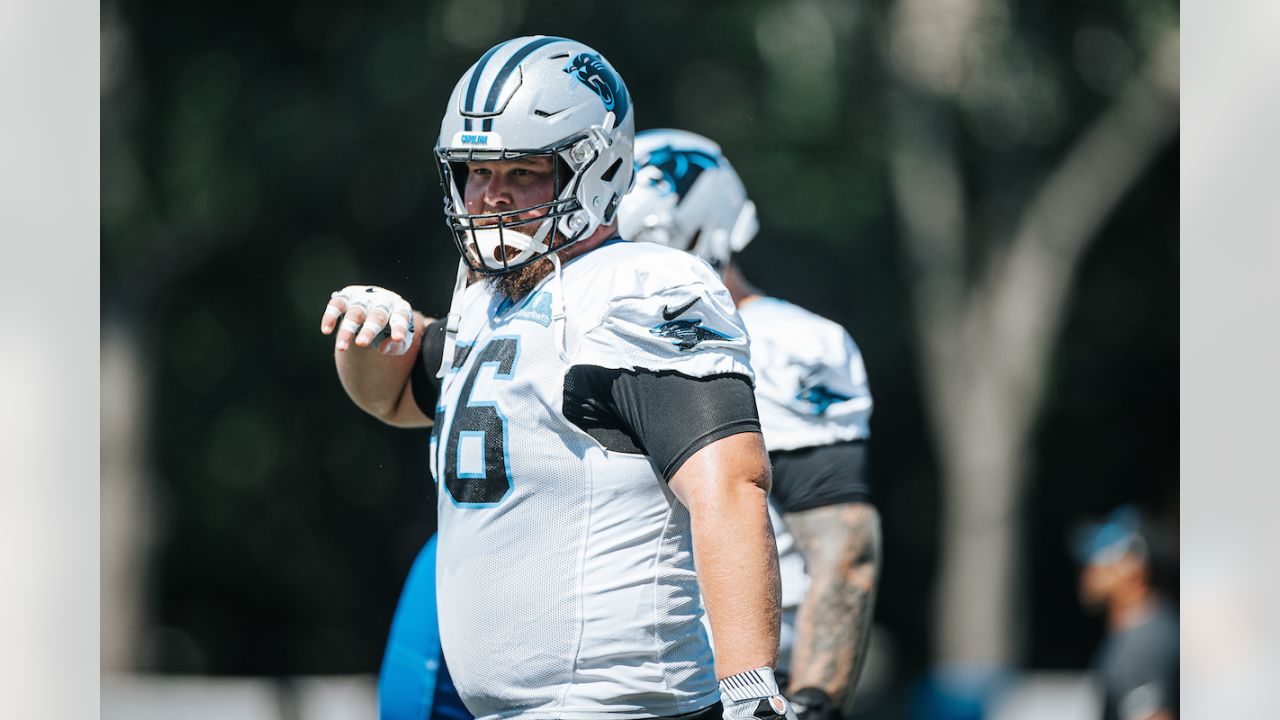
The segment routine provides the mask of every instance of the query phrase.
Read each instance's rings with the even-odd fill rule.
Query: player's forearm
[[[811,582],[796,619],[796,635],[792,653],[790,691],[811,687],[822,689],[838,702],[855,689],[866,655],[880,564],[880,536],[878,512],[866,503],[849,503],[788,514],[785,519],[804,555]]]
[[[776,667],[779,637],[780,591],[776,545],[768,518],[764,490],[744,483],[741,487],[721,494],[719,499],[692,516],[693,545],[700,585],[714,637],[717,676],[721,678],[765,666]]]
[[[398,404],[402,401],[412,368],[420,348],[423,332],[417,332],[408,351],[401,355],[383,355],[375,347],[377,343],[368,347],[361,347],[353,343],[345,349],[335,349],[334,354],[338,375],[344,389],[355,404],[363,410],[380,419],[388,421],[395,417]],[[427,322],[421,314],[415,312],[415,323],[417,328],[424,328]]]
[[[711,626],[716,653],[716,673],[719,678],[776,664],[779,638],[780,590],[776,544],[768,517],[766,500],[771,480],[769,462],[759,433],[741,433],[718,440],[694,453],[670,479],[670,488],[690,512],[695,566]]]

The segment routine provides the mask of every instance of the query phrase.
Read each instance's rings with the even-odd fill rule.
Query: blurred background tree
[[[1032,450],[1028,443],[1040,406],[1077,264],[1105,219],[1177,134],[1177,22],[1160,7],[1125,7],[1133,37],[1128,42],[1100,28],[1087,28],[1074,40],[1082,77],[1089,63],[1106,63],[1107,44],[1127,48],[1129,67],[1096,70],[1109,97],[1092,115],[1080,113],[1074,127],[1061,122],[1067,90],[1054,61],[1033,45],[1035,25],[1021,26],[1016,4],[990,0],[959,0],[947,3],[902,0],[888,12],[887,53],[892,68],[890,170],[908,270],[928,408],[945,477],[941,578],[938,586],[936,658],[943,663],[998,669],[1020,660],[1020,581],[1017,573],[1023,481]],[[1011,150],[1024,143],[1044,147],[1041,157],[1023,170],[1016,185],[965,172],[961,157],[969,127],[982,150]]]
[[[282,674],[374,671],[400,583],[435,521],[424,434],[384,428],[352,407],[338,383],[318,320],[329,291],[355,281],[392,286],[430,315],[446,307],[456,255],[443,226],[431,151],[451,85],[488,46],[510,36],[541,33],[574,37],[602,51],[623,74],[636,101],[638,128],[685,127],[720,141],[759,206],[763,230],[740,262],[761,287],[845,324],[864,350],[875,397],[873,460],[886,527],[886,570],[876,617],[897,650],[896,679],[903,685],[935,662],[1083,668],[1101,629],[1079,609],[1063,538],[1075,517],[1130,500],[1176,509],[1178,334],[1176,3],[1166,0],[1061,3],[792,0],[780,2],[602,4],[477,0],[180,5],[109,0],[102,7],[103,667],[171,672]]]

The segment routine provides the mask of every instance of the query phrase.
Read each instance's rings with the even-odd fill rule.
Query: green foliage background
[[[445,310],[457,256],[443,226],[431,152],[443,106],[457,77],[492,43],[523,33],[577,38],[600,50],[624,76],[636,103],[638,129],[680,126],[719,140],[759,206],[762,230],[739,263],[758,286],[845,324],[863,348],[875,394],[874,465],[886,526],[886,571],[876,616],[896,638],[903,678],[928,662],[929,607],[938,514],[938,479],[917,376],[916,347],[886,164],[887,104],[895,91],[883,2],[587,3],[478,0],[446,2],[191,4],[124,1],[103,6],[102,275],[104,325],[125,327],[139,340],[150,382],[148,446],[160,525],[149,575],[144,664],[156,671],[281,674],[374,671],[400,583],[435,522],[424,434],[386,429],[351,406],[338,383],[318,321],[329,291],[357,281],[394,287],[430,315]],[[1178,397],[1178,153],[1176,144],[1151,168],[1102,229],[1079,273],[1066,327],[1056,349],[1047,406],[1039,424],[1025,516],[1029,664],[1041,667],[1083,667],[1100,630],[1078,607],[1063,538],[1074,518],[1129,500],[1176,506]],[[1013,101],[956,107],[966,180],[984,194],[969,215],[976,231],[1001,229],[1082,127],[1110,101],[1153,22],[1177,15],[1176,5],[1162,0],[1011,3],[1013,35],[1002,40]]]

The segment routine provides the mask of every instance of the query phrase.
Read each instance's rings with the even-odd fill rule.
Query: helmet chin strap
[[[566,341],[566,333],[567,317],[564,296],[564,287],[562,279],[562,266],[558,252],[554,252],[550,254],[554,270],[554,280],[555,286],[552,303],[552,315],[553,331],[557,350],[562,361],[569,363]]]
[[[468,268],[465,260],[460,258],[452,297],[446,321],[444,345],[441,361],[436,377],[442,378],[451,366],[453,361],[456,335],[459,329],[462,298],[467,286]]]

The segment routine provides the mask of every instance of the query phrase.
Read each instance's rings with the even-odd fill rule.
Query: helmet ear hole
[[[601,180],[605,182],[611,182],[622,164],[622,159],[618,158],[614,162],[601,176]]]
[[[608,204],[603,215],[603,222],[606,224],[613,224],[615,220],[618,206],[621,200],[621,196],[619,194],[615,193]]]

